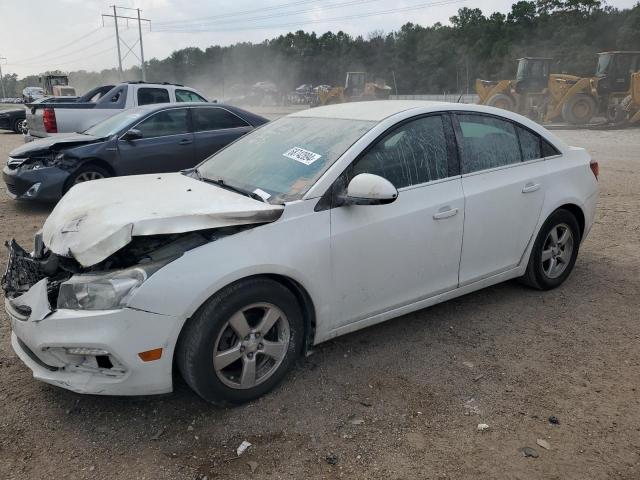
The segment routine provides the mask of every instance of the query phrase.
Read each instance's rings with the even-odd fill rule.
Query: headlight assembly
[[[106,310],[123,308],[138,288],[156,271],[168,262],[156,262],[148,265],[140,265],[126,269],[98,274],[81,274],[75,275],[60,285],[57,303],[57,309]]]

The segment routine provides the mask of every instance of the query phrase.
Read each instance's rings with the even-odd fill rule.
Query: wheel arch
[[[178,345],[186,326],[195,313],[211,298],[219,292],[232,285],[248,280],[262,278],[269,279],[282,285],[286,288],[296,297],[303,314],[304,332],[303,355],[309,351],[314,342],[316,327],[316,311],[315,306],[311,297],[307,290],[297,281],[290,277],[282,274],[268,273],[261,273],[247,276],[237,279],[220,287],[207,298],[181,325],[177,335],[175,345]],[[178,348],[174,348],[173,355],[174,364]]]
[[[112,176],[116,176],[117,174],[114,168],[106,161],[96,157],[88,157],[86,158],[80,159],[79,163],[75,170],[80,169],[78,168],[83,168],[89,165],[94,165],[102,168],[106,170]]]
[[[577,221],[580,228],[580,238],[583,239],[586,223],[585,215],[582,208],[574,203],[566,203],[556,208],[550,215],[556,211],[563,209],[568,211],[573,214]]]

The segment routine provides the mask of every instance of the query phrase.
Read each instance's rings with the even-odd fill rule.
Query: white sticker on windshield
[[[299,147],[294,147],[289,150],[282,155],[284,156],[304,164],[306,165],[310,165],[316,161],[321,158],[321,155],[315,153],[304,149]]]
[[[271,196],[270,194],[264,191],[259,188],[257,188],[252,192],[255,194],[259,196],[264,200],[267,201]]]

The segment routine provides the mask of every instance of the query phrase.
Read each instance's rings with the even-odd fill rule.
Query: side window
[[[388,180],[397,188],[419,184],[443,178],[448,177],[448,159],[447,144],[442,116],[436,115],[417,119],[398,127],[378,141],[353,167],[352,176],[362,173],[369,173],[381,176]]]
[[[182,108],[180,109],[172,109],[159,112],[146,119],[135,127],[142,132],[144,138],[149,138],[188,133],[187,118],[187,109]]]
[[[179,89],[175,89],[176,102],[203,102],[207,103],[207,100],[198,94],[192,91],[185,90]]]
[[[170,101],[168,90],[163,88],[139,88],[137,93],[138,105],[140,106],[150,104],[165,103],[169,103]]]
[[[250,125],[234,114],[224,109],[223,108],[212,108],[192,108],[192,115],[195,132],[242,127],[248,127]]]
[[[510,122],[488,116],[472,114],[458,114],[458,119],[460,124],[462,136],[459,143],[462,162],[462,170],[463,174],[522,162],[520,148],[514,125]]]
[[[542,156],[544,157],[548,157],[553,156],[561,154],[560,153],[556,148],[545,140],[541,138],[542,150]]]
[[[524,128],[517,126],[516,128],[520,142],[522,153],[523,161],[532,160],[542,158],[541,149],[541,138],[536,134]]]

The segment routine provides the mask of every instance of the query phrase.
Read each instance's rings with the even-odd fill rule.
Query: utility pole
[[[6,57],[4,57],[0,56],[0,83],[2,91],[2,97],[5,98],[6,98],[6,94],[5,89],[3,76],[2,72],[1,67],[2,60],[6,60]]]
[[[113,4],[113,14],[102,14],[104,24],[104,17],[114,18],[118,56],[120,79],[123,79],[122,61],[131,53],[139,59],[141,64],[141,70],[142,80],[146,82],[146,67],[144,59],[144,55],[142,37],[142,30],[141,26],[142,22],[152,22],[148,19],[141,18],[141,10],[125,7],[119,7]],[[131,47],[119,36],[118,23],[118,19],[137,20],[138,24],[139,38]],[[117,14],[117,9],[132,10],[137,11],[137,17],[131,17]],[[140,57],[137,56],[133,49],[137,43],[140,43]],[[121,54],[121,43],[123,43],[128,49],[127,53],[123,56]]]
[[[140,53],[141,55],[140,59],[141,61],[141,66],[142,80],[146,82],[146,70],[144,57],[143,44],[142,36],[141,21],[141,17],[140,15],[141,11],[138,7],[137,9],[137,13],[139,32]]]
[[[113,5],[113,13],[114,21],[116,36],[117,50],[118,54],[119,70],[119,75],[121,82],[123,79],[122,60],[121,55],[120,40],[119,35],[118,24],[118,20],[116,7],[117,6]]]

